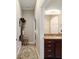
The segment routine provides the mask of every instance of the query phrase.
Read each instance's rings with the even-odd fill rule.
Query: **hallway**
[[[16,12],[16,16],[17,24],[16,22],[17,28],[17,37],[16,35],[17,39],[16,37],[17,44],[18,43],[16,47],[18,48],[17,51],[17,59],[44,59],[44,25],[43,27],[44,23],[44,13],[43,4],[45,0],[32,0],[34,1],[28,0],[17,0],[16,8],[17,6]],[[23,46],[22,47],[22,43],[25,45],[26,45],[26,46]],[[25,22],[24,24],[22,21],[23,19]],[[27,44],[28,43],[28,44],[32,44],[30,45],[27,46],[26,43]],[[32,46],[34,45],[35,43],[35,46]]]
[[[25,46],[22,46],[19,54],[17,57],[17,59],[38,59],[38,57],[36,51],[36,47],[33,45],[29,45]]]

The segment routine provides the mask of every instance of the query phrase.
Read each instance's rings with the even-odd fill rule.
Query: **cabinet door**
[[[62,40],[55,40],[55,57],[58,58],[62,58]]]
[[[45,40],[45,44],[44,48],[45,46],[44,51],[44,55],[45,59],[48,58],[55,58],[54,53],[54,40],[47,39],[49,40]]]

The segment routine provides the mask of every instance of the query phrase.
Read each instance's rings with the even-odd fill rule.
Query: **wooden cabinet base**
[[[44,56],[45,58],[43,59],[62,59],[62,40],[60,39],[45,39],[44,42]]]
[[[63,59],[61,58],[43,58],[46,59]]]

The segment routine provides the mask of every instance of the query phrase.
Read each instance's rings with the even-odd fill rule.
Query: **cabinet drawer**
[[[44,54],[45,58],[49,58],[47,59],[53,58],[51,59],[56,58],[59,59],[57,58],[61,59],[62,57],[62,40],[60,39],[52,39],[54,40],[49,39],[45,39],[44,42]]]
[[[45,51],[45,53],[53,53],[54,51],[54,49],[53,48],[49,49],[51,48],[46,48]]]
[[[44,45],[46,46],[43,47],[48,48],[54,48],[55,44],[54,46],[54,40],[48,40],[50,39],[46,40],[45,41]]]
[[[51,44],[45,44],[45,46],[43,47],[48,48],[54,48],[54,44],[53,43]]]
[[[49,39],[47,40],[46,38],[45,43],[46,44],[50,44],[54,43],[54,40]]]
[[[54,58],[54,54],[52,53],[46,53],[45,56],[45,58]]]
[[[44,53],[46,58],[47,56],[47,58],[52,57],[53,59],[54,55],[54,48],[45,48]]]

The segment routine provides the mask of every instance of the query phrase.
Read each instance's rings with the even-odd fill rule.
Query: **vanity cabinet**
[[[61,58],[62,56],[62,40],[60,39],[44,39],[44,59],[63,59]]]

